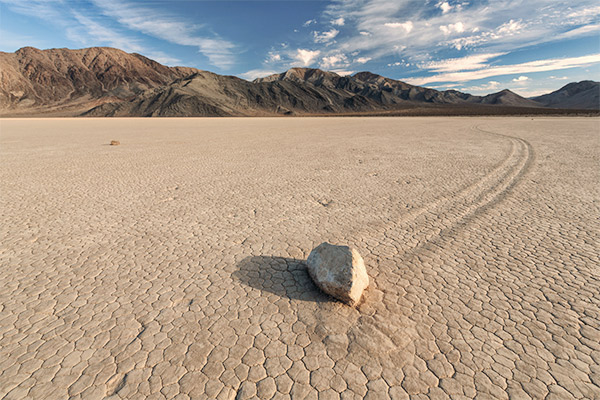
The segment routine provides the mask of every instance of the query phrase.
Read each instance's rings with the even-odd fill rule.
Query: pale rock
[[[365,267],[364,262],[358,251],[347,246],[339,246],[330,244],[326,242],[321,244],[312,250],[307,260],[307,265],[309,274],[317,286],[324,292],[352,306],[354,306],[360,302],[363,292],[369,286],[369,279]]]

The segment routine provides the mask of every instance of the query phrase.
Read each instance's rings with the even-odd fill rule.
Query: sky
[[[26,45],[42,49],[107,46],[138,53],[170,66],[182,65],[239,77],[250,80],[296,67],[320,68],[346,75],[361,71],[368,71],[412,84],[443,90],[454,89],[474,94],[487,94],[507,88],[525,97],[548,93],[576,80],[600,80],[600,3],[596,0],[494,0],[334,0],[330,1],[290,0],[257,1],[253,0],[0,0],[0,51],[13,52]]]

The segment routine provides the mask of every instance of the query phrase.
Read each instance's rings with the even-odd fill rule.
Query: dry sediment
[[[597,118],[304,118],[300,119],[103,119],[1,120],[0,130],[0,397],[13,398],[199,398],[449,398],[600,398],[600,281],[598,275],[599,130]],[[313,247],[324,241],[346,243],[358,249],[369,268],[371,285],[357,310],[322,295],[308,277],[303,261]],[[106,146],[114,133],[128,146]]]

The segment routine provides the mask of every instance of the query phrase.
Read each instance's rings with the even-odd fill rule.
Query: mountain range
[[[293,68],[283,73],[257,79],[251,82],[232,76],[226,76],[187,67],[167,67],[141,55],[111,48],[97,47],[76,50],[64,49],[41,50],[26,46],[13,53],[0,52],[0,115],[129,116],[245,116],[408,113],[445,114],[548,113],[561,109],[600,110],[600,83],[591,81],[571,83],[552,93],[528,99],[508,90],[483,96],[476,96],[454,90],[441,91],[412,85],[368,72],[360,72],[350,76],[341,76],[332,72],[307,68]]]

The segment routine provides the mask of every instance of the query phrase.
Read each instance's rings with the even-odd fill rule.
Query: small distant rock
[[[120,141],[115,140],[111,140],[110,144],[111,146],[115,146],[120,145]]]
[[[360,302],[363,292],[369,286],[369,278],[362,258],[356,249],[345,246],[334,245],[324,242],[312,250],[307,260],[307,265],[309,274],[317,286],[324,292],[340,300],[349,305],[354,306]]]

